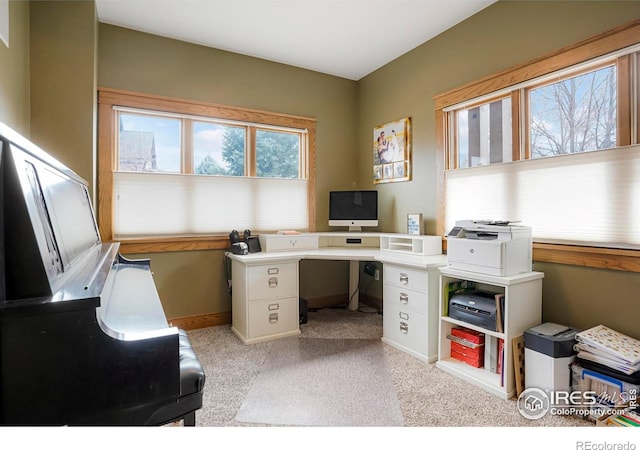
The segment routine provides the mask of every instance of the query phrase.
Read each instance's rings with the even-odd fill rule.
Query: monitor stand
[[[361,226],[349,226],[349,232],[361,232],[362,230]]]

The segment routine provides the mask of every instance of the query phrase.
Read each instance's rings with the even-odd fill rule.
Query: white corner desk
[[[446,266],[446,256],[442,254],[442,241],[440,236],[392,234],[387,233],[329,232],[288,235],[279,234],[259,235],[262,252],[243,255],[228,254],[232,264],[232,330],[244,343],[249,344],[299,334],[299,261],[303,259],[344,260],[350,261],[349,292],[349,310],[358,309],[359,261],[377,261],[383,263],[383,341],[423,360],[431,362],[437,360],[438,336],[439,267]]]

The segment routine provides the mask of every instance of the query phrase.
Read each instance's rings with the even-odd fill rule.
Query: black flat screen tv
[[[361,227],[374,227],[378,225],[378,192],[374,190],[352,190],[348,191],[331,191],[329,194],[329,226],[348,226],[350,231],[361,231]]]

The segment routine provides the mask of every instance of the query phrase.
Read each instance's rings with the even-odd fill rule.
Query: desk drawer
[[[404,287],[400,287],[389,283],[384,283],[383,290],[383,301],[392,303],[398,307],[407,307],[421,313],[426,314],[427,310],[427,293],[418,291]]]
[[[318,234],[286,235],[270,234],[268,235],[259,235],[262,251],[267,252],[290,251],[310,249],[318,249]]]
[[[383,312],[383,336],[388,340],[400,346],[408,348],[419,354],[426,356],[428,345],[427,339],[428,333],[428,326],[425,314],[419,313],[411,309],[398,307],[395,304],[385,301]]]
[[[422,292],[427,292],[427,271],[407,268],[386,263],[384,266],[384,282],[397,286]]]
[[[285,299],[269,300],[250,303],[248,311],[249,317],[249,338],[252,339],[297,330],[299,326],[298,297]]]
[[[253,301],[278,298],[298,297],[298,265],[296,261],[292,263],[276,263],[267,265],[251,266],[247,267],[247,301]]]

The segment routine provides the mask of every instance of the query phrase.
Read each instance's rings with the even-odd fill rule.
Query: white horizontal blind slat
[[[259,231],[271,231],[279,229],[308,229],[307,198],[308,180],[293,179],[202,176],[196,175],[114,172],[114,235],[116,239],[156,236],[182,236],[227,233],[233,229]]]
[[[640,248],[640,146],[631,146],[606,150],[465,169],[452,170],[445,173],[446,193],[446,226],[449,230],[458,219],[481,219],[520,220],[523,225],[531,226],[534,239],[539,242],[551,242],[624,248]]]

